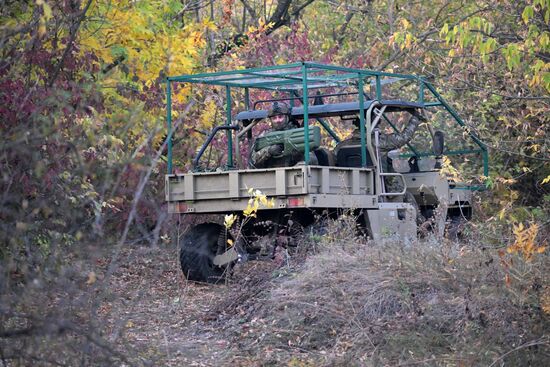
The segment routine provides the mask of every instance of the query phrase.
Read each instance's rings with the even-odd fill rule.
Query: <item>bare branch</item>
[[[336,34],[333,35],[333,39],[335,40],[339,47],[341,46],[343,42],[345,37],[345,33],[349,24],[355,13],[352,11],[348,11],[346,15],[344,23],[341,25]]]
[[[292,16],[298,16],[300,12],[304,9],[309,5],[313,3],[316,0],[309,0],[307,1],[292,12]]]
[[[279,0],[277,4],[276,8],[269,20],[268,23],[273,23],[273,27],[269,33],[282,26],[288,23],[289,19],[288,11],[291,4],[293,0]]]
[[[48,83],[48,87],[52,87],[60,72],[64,65],[65,61],[68,56],[72,51],[80,26],[84,20],[87,12],[89,8],[92,3],[92,0],[88,0],[83,10],[79,14],[76,20],[71,27],[70,32],[70,38],[60,61],[59,62]]]
[[[299,6],[295,9],[291,11],[291,6],[294,0],[280,0],[277,4],[276,8],[274,12],[268,21],[268,23],[272,23],[274,25],[265,33],[270,34],[282,26],[289,24],[291,17],[297,17],[301,11],[316,0],[308,0]]]
[[[257,19],[256,13],[253,7],[249,4],[247,0],[240,0],[246,10],[250,15],[252,19]]]

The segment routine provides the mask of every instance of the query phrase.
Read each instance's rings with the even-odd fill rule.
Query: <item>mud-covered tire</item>
[[[448,222],[446,228],[446,234],[448,238],[455,241],[461,239],[463,236],[463,234],[467,221],[464,217],[460,216],[452,216]]]
[[[217,253],[218,247],[218,241],[220,234],[224,229],[221,225],[214,223],[204,223],[196,226],[187,232],[183,237],[180,243],[180,265],[185,277],[189,280],[202,282],[215,283],[219,281],[224,275],[225,268],[214,265],[213,260]]]

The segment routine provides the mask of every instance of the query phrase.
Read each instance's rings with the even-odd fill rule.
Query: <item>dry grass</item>
[[[497,252],[466,244],[443,242],[430,238],[409,248],[396,243],[379,245],[349,238],[326,238],[336,233],[329,230],[318,254],[309,257],[300,271],[280,282],[262,299],[263,307],[248,318],[258,331],[244,334],[250,342],[241,343],[239,354],[263,355],[262,363],[288,363],[295,365],[435,365],[448,366],[491,365],[519,365],[542,366],[550,359],[549,316],[542,311],[540,303],[543,291],[548,292],[548,256],[541,256],[530,264],[516,258],[512,269],[503,267]],[[510,283],[505,282],[506,274],[514,274]]]

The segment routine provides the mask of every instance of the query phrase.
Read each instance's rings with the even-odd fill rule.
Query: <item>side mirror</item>
[[[444,145],[444,133],[441,131],[436,131],[433,136],[433,145],[432,149],[434,154],[437,156],[441,156],[443,153],[445,148]]]

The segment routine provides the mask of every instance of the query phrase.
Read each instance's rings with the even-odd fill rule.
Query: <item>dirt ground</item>
[[[226,284],[210,285],[189,282],[184,278],[180,269],[176,249],[163,246],[154,248],[142,247],[127,247],[122,251],[117,270],[110,280],[110,295],[100,308],[100,314],[108,324],[108,338],[118,345],[118,350],[131,350],[131,359],[141,364],[176,366],[265,365],[266,355],[256,356],[258,348],[255,338],[250,339],[250,334],[259,331],[254,328],[262,323],[250,316],[257,307],[261,307],[261,300],[270,282],[276,282],[283,269],[278,269],[275,264],[264,262],[250,262],[236,269],[231,281]],[[103,264],[99,258],[99,268]],[[239,341],[246,337],[246,342]]]
[[[505,283],[507,269],[501,266],[499,252],[464,243],[421,241],[414,247],[354,242],[358,239],[333,242],[330,231],[322,241],[299,241],[299,245],[283,263],[251,261],[237,266],[228,282],[216,286],[185,281],[180,269],[177,250],[173,245],[143,246],[128,244],[106,248],[98,246],[84,250],[85,256],[68,258],[69,269],[48,282],[32,281],[15,283],[13,293],[3,298],[0,307],[21,311],[4,320],[0,334],[0,364],[8,366],[46,365],[135,366],[408,366],[524,365],[545,366],[550,355],[546,306],[548,263],[542,258],[523,263],[533,272]]]

